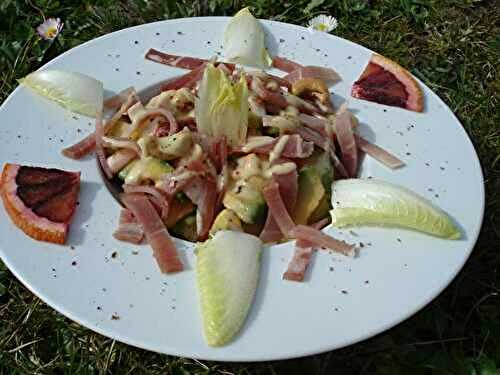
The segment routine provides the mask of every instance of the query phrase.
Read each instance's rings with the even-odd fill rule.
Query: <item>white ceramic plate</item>
[[[15,275],[34,293],[58,311],[94,331],[138,347],[174,355],[225,361],[260,361],[302,356],[339,348],[370,337],[391,327],[412,315],[439,294],[460,270],[470,254],[480,230],[484,203],[483,177],[475,151],[463,128],[450,110],[429,88],[424,87],[426,112],[421,114],[349,98],[349,104],[362,123],[361,133],[401,157],[408,164],[403,170],[391,171],[368,157],[362,163],[362,177],[371,176],[403,185],[428,198],[449,213],[464,231],[464,240],[448,241],[405,230],[373,228],[355,228],[339,232],[328,227],[327,232],[364,245],[357,259],[349,259],[324,252],[316,253],[307,283],[284,282],[281,277],[293,250],[291,243],[265,249],[261,277],[255,302],[245,326],[234,342],[224,348],[210,348],[203,341],[195,281],[193,248],[185,243],[177,242],[189,265],[187,271],[169,276],[160,273],[147,245],[138,247],[114,241],[111,234],[117,223],[119,207],[101,182],[92,156],[80,162],[62,158],[61,148],[78,140],[93,129],[93,120],[72,114],[22,88],[16,89],[0,109],[0,161],[82,170],[81,202],[74,220],[68,246],[64,247],[33,241],[12,225],[4,210],[0,208],[0,256]],[[115,92],[132,85],[140,90],[184,71],[143,60],[144,53],[151,47],[173,53],[209,58],[219,51],[227,18],[194,18],[166,21],[134,27],[107,35],[70,50],[49,63],[45,67],[82,72],[103,81],[106,89]],[[349,97],[350,86],[363,69],[371,53],[368,49],[334,36],[287,24],[264,21],[270,52],[293,59],[303,64],[332,66],[343,76],[343,81],[333,87],[335,105]]]

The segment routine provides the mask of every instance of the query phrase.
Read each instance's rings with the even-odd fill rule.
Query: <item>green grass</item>
[[[37,1],[1,0],[0,8],[0,103],[4,100],[16,86],[16,80],[69,48],[100,35],[132,25],[169,18],[204,15],[230,15],[247,3],[258,17],[302,24],[321,11],[335,15],[340,21],[336,34],[371,48],[403,64],[439,94],[457,115],[474,142],[484,169],[487,200],[484,224],[478,243],[469,262],[447,290],[421,312],[393,329],[370,340],[341,350],[296,360],[257,364],[222,364],[165,356],[133,348],[96,334],[68,320],[44,304],[23,287],[0,262],[0,374],[7,374],[192,374],[279,374],[496,374],[500,373],[500,115],[499,107],[500,13],[497,1],[465,0],[361,0],[313,1],[295,0],[281,1],[279,7],[271,0],[241,1],[237,0],[181,1],[109,0],[61,1],[41,0]],[[41,22],[42,12],[47,16],[59,16],[65,23],[64,31],[53,44],[39,40],[33,29]]]

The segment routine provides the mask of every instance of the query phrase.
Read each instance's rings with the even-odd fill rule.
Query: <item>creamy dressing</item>
[[[227,167],[226,164],[223,168],[223,169],[219,175],[217,176],[216,187],[217,185],[217,190],[218,192],[222,192],[224,190],[228,183],[229,179],[229,172]]]
[[[272,117],[269,124],[270,126],[275,127],[281,130],[282,131],[292,131],[296,129],[297,127],[301,126],[301,124],[299,120],[296,116],[292,115],[282,114],[284,115],[276,116]]]
[[[286,174],[296,169],[296,167],[295,163],[291,162],[285,162],[287,163],[277,164],[272,166],[264,170],[263,171],[262,176],[265,178],[270,178],[275,174]]]
[[[267,179],[271,178],[275,174],[286,174],[297,168],[294,162],[287,162],[274,165],[269,161],[260,159],[256,154],[250,154],[237,159],[237,167],[232,171],[231,176],[235,181],[245,181],[254,176],[259,176]]]
[[[192,161],[199,159],[202,157],[203,151],[200,145],[196,143],[191,147],[191,148],[187,154],[187,155],[181,158],[179,162],[179,166],[181,165],[185,165],[191,162]]]
[[[254,136],[252,137],[248,137],[247,143],[242,147],[242,151],[246,153],[247,153],[251,151],[256,148],[270,144],[274,141],[274,138],[269,136]]]
[[[243,180],[247,179],[252,176],[257,176],[261,174],[261,160],[254,154],[250,154],[242,157],[237,160],[237,167],[233,170],[231,175],[234,180]]]
[[[127,114],[132,122],[137,118],[143,113],[145,109],[142,103],[140,102],[138,102],[136,103],[128,109]]]
[[[283,135],[283,136],[279,138],[278,143],[277,141],[269,155],[269,162],[271,163],[279,158],[287,144],[290,137],[289,135]]]

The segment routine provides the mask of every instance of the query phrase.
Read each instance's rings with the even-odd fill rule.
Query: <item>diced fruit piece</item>
[[[120,119],[114,124],[112,128],[107,134],[108,136],[113,137],[123,138],[128,137],[129,134],[132,128],[132,127],[131,123],[125,121]]]
[[[307,224],[309,218],[318,206],[322,198],[325,194],[325,190],[322,184],[320,175],[317,169],[312,166],[307,166],[300,171],[298,185],[299,186],[297,200],[292,216],[295,224]]]
[[[139,161],[137,158],[129,163],[123,168],[122,168],[118,174],[118,178],[123,181],[124,181],[126,177],[130,171]]]
[[[315,223],[324,218],[327,217],[331,208],[331,194],[324,194],[318,205],[314,211],[312,213],[309,218],[308,223],[310,224]]]
[[[419,85],[409,72],[393,61],[380,55],[374,54],[371,58],[369,63],[358,80],[353,84],[351,94],[353,97],[383,104],[405,108],[414,111],[419,112],[423,112],[423,94]]]
[[[194,213],[193,215],[189,215],[185,217],[176,223],[171,229],[172,233],[182,238],[192,242],[196,242],[198,235],[197,237],[196,217]]]
[[[434,206],[424,198],[405,188],[385,182],[372,180],[355,179],[339,180],[333,184],[332,199],[333,208],[331,212],[333,226],[340,227],[351,225],[383,225],[408,228],[448,239],[457,239],[461,238],[461,233],[446,213]]]
[[[260,189],[247,182],[244,181],[240,184],[239,184],[233,189],[225,194],[223,201],[224,208],[225,207],[232,210],[244,223],[252,224],[263,221],[265,219],[267,211],[267,206]]]
[[[185,155],[189,152],[193,144],[192,139],[192,135],[188,128],[185,128],[179,132],[169,136],[161,137],[144,137],[140,139],[144,144],[148,153],[157,158],[163,160],[172,160]]]
[[[210,230],[209,234],[214,234],[218,231],[223,230],[242,231],[242,225],[240,220],[238,216],[231,210],[226,208],[219,213],[216,218]]]
[[[128,171],[125,176],[124,181],[127,184],[138,184],[146,180],[151,180],[155,182],[159,181],[161,178],[167,174],[172,173],[174,169],[166,162],[161,160],[154,157],[147,157],[140,160],[134,161],[132,162],[133,164]]]
[[[218,231],[213,238],[197,245],[197,263],[196,267],[198,292],[200,298],[204,335],[209,346],[221,346],[227,344],[240,330],[250,309],[257,286],[260,270],[260,256],[263,244],[259,238],[242,232],[228,231]]]
[[[71,219],[76,208],[80,182],[80,172],[68,172],[56,169],[49,169],[16,165],[7,163],[4,167],[0,181],[0,194],[6,210],[14,224],[31,237],[37,240],[52,242],[61,244],[65,243]]]
[[[178,222],[194,211],[195,207],[193,203],[184,195],[179,194],[175,198],[170,201],[168,212],[168,218],[166,222],[167,227],[170,228],[174,226]],[[180,196],[181,198],[177,197]]]

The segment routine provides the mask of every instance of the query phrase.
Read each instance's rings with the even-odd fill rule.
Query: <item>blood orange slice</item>
[[[0,181],[0,194],[7,212],[14,223],[29,236],[37,240],[46,241],[56,243],[65,244],[70,222],[76,207],[80,181],[80,173],[63,171],[58,169],[49,169],[37,167],[23,166],[7,163],[4,167]]]
[[[380,55],[373,54],[367,66],[357,81],[353,84],[351,94],[353,97],[392,106],[402,107],[412,111],[423,112],[423,94],[417,82],[408,71],[393,61]]]

